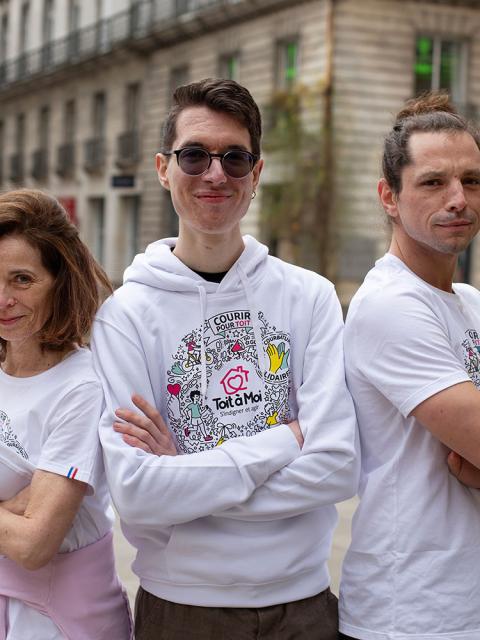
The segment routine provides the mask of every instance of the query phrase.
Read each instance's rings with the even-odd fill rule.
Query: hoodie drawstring
[[[199,293],[200,301],[200,314],[201,318],[200,331],[200,351],[201,373],[201,395],[204,405],[206,401],[207,385],[206,356],[204,332],[204,326],[206,318],[206,292],[204,287],[200,285],[197,285],[197,289]]]

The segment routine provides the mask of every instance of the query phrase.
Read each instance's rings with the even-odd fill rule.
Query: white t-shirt
[[[468,285],[454,285],[454,293],[448,293],[426,284],[393,255],[387,253],[372,269],[352,301],[346,322],[345,349],[347,380],[356,406],[362,448],[361,501],[353,520],[352,541],[344,562],[340,596],[340,628],[343,633],[364,640],[478,640],[480,636],[480,492],[463,486],[449,473],[446,461],[449,450],[409,414],[425,399],[450,386],[470,380],[480,389],[480,293]]]
[[[86,349],[78,349],[57,365],[46,371],[34,376],[23,378],[9,376],[0,369],[0,442],[12,449],[20,456],[29,460],[36,468],[76,479],[89,484],[88,492],[61,547],[62,552],[72,551],[92,543],[104,536],[111,528],[113,522],[98,436],[98,425],[103,403],[103,394],[101,386],[93,371],[90,352]],[[51,619],[18,601],[10,598],[8,610],[9,626],[6,640],[61,640],[63,636]]]

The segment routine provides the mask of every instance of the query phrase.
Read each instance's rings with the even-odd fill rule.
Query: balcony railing
[[[120,168],[128,168],[136,165],[139,161],[139,135],[137,131],[133,130],[120,134],[117,139],[117,152],[116,165]]]
[[[10,180],[15,183],[22,183],[24,179],[24,158],[23,154],[19,153],[15,153],[10,156]]]
[[[74,173],[75,167],[75,147],[74,143],[64,143],[57,148],[57,160],[56,173],[63,178],[71,177]]]
[[[84,167],[86,172],[93,173],[98,173],[104,169],[105,161],[105,142],[103,138],[96,137],[85,141],[85,152]]]
[[[260,3],[248,0],[161,0],[141,0],[136,2],[127,10],[95,23],[90,26],[74,31],[64,38],[53,40],[37,50],[22,53],[16,58],[0,62],[0,91],[14,84],[26,81],[40,74],[48,74],[111,52],[120,47],[139,47],[138,41],[143,40],[143,46],[160,47],[175,41],[181,36],[190,35],[208,28],[208,16],[211,15],[211,28],[217,28],[221,23],[218,13],[222,12],[224,23],[229,25],[235,16],[250,15],[266,10],[272,6],[288,5],[292,0],[264,0]],[[197,21],[197,15],[201,14],[202,20]]]
[[[38,181],[42,181],[46,179],[48,175],[48,152],[46,148],[42,148],[34,151],[32,157],[32,165],[31,174],[34,179]]]

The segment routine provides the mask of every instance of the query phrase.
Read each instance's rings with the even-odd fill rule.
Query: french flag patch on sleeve
[[[78,469],[79,468],[71,466],[69,470],[67,476],[68,478],[73,479],[74,479],[78,471]]]

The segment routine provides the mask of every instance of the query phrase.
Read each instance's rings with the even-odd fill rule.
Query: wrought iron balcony
[[[85,171],[92,173],[97,173],[103,171],[105,164],[105,142],[103,138],[96,137],[85,141],[85,146],[84,150],[85,154],[84,167]]]
[[[100,56],[127,49],[148,51],[167,46],[186,38],[231,24],[233,20],[246,18],[270,11],[274,7],[288,6],[292,0],[217,0],[142,0],[133,3],[129,9],[81,29],[71,32],[68,36],[54,40],[36,50],[23,53],[16,58],[4,61],[0,67],[0,92],[42,76],[63,70],[69,70],[72,65],[82,64]]]
[[[22,183],[24,180],[24,157],[22,153],[15,153],[10,156],[10,180],[15,183]]]
[[[38,181],[44,181],[48,176],[48,152],[46,148],[41,148],[34,151],[32,155],[32,165],[31,174],[34,179]]]
[[[128,168],[138,164],[140,159],[139,148],[139,133],[135,130],[127,131],[119,135],[117,139],[117,152],[116,165],[120,168]]]
[[[63,178],[71,177],[74,173],[75,167],[75,146],[73,142],[61,144],[57,149],[57,160],[56,173]]]

